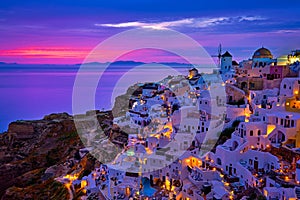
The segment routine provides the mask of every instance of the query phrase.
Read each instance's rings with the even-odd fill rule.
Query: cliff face
[[[25,196],[26,193],[26,188],[30,187],[34,184],[44,184],[42,178],[46,169],[52,165],[65,162],[74,156],[76,152],[82,145],[80,139],[73,133],[76,133],[75,127],[72,121],[72,117],[65,113],[60,114],[50,115],[41,120],[31,121],[20,121],[12,122],[9,126],[8,131],[0,136],[0,147],[1,151],[0,160],[0,195],[3,196],[2,199],[15,199],[19,197],[15,195],[22,190]],[[21,197],[28,198],[30,197],[20,196]],[[49,177],[49,180],[54,177]],[[59,184],[56,185],[58,188]]]
[[[6,200],[11,199],[15,200],[22,199],[69,199],[72,195],[75,199],[80,197],[80,192],[71,194],[66,186],[55,180],[57,177],[61,178],[66,175],[70,175],[75,174],[81,177],[88,175],[94,168],[100,164],[89,152],[82,157],[78,150],[85,148],[77,132],[76,128],[85,130],[91,128],[97,127],[104,131],[105,136],[117,145],[123,146],[123,143],[127,142],[127,135],[117,128],[119,127],[113,127],[113,117],[112,112],[88,111],[87,113],[79,116],[81,120],[75,128],[74,117],[66,113],[52,114],[46,116],[40,120],[35,120],[17,121],[10,123],[8,131],[0,135],[0,199]],[[99,124],[90,118],[95,115]],[[116,110],[116,114],[119,115],[121,111]],[[97,138],[97,130],[94,137]]]
[[[29,124],[24,123],[14,122],[9,125],[9,130],[8,128],[9,133],[14,133],[19,139],[24,138],[24,139],[28,138],[29,139],[33,137],[34,135],[34,127],[33,125],[28,123]]]
[[[20,121],[12,122],[9,126],[8,131],[0,135],[0,199],[67,199],[69,196],[67,189],[61,184],[53,179],[71,173],[75,170],[80,173],[93,168],[95,161],[90,155],[88,159],[80,158],[78,151],[84,147],[80,139],[77,134],[73,120],[73,117],[64,112],[60,114],[53,114],[46,116],[41,120],[29,121]],[[110,120],[110,113],[104,113],[99,122],[103,119]]]
[[[134,96],[138,96],[138,95],[142,94],[142,87],[141,87],[137,85],[132,85],[134,86],[130,86],[125,94],[121,95],[116,97],[113,108],[112,107],[112,112],[114,117],[124,116],[129,109],[130,105],[130,98]]]

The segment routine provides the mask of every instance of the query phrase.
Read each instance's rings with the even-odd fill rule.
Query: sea
[[[83,100],[93,95],[95,105],[86,105],[81,107],[82,112],[93,109],[104,110],[108,110],[112,108],[115,97],[126,92],[127,88],[134,83],[139,83],[153,81],[158,81],[168,75],[179,75],[177,74],[187,75],[191,65],[172,63],[152,63],[148,64],[133,62],[118,62],[114,63],[90,63],[83,65],[56,65],[34,64],[14,64],[0,63],[0,133],[6,131],[10,122],[18,120],[31,120],[40,119],[49,114],[54,113],[66,112],[70,114],[75,114],[72,105],[74,102],[73,93],[79,85]],[[210,65],[209,66],[201,68],[201,72],[208,72],[212,71]],[[98,84],[95,85],[94,80],[99,79]],[[92,95],[86,93],[95,90]],[[83,89],[87,92],[82,92]]]

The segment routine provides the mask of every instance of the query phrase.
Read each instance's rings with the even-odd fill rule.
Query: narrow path
[[[57,177],[59,178],[55,178],[55,180],[63,184],[65,184],[63,185],[67,188],[70,198],[68,199],[73,200],[74,196],[74,192],[73,192],[74,190],[72,184],[73,183],[69,180],[67,180],[63,178]]]
[[[65,186],[68,190],[70,198],[70,200],[73,200],[74,197],[73,192],[70,185],[68,184],[64,184]]]

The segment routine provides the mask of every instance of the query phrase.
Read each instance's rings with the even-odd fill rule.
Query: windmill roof
[[[224,57],[232,57],[232,55],[227,51],[221,56]]]

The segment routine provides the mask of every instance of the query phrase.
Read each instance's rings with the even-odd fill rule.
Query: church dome
[[[252,58],[271,58],[272,60],[273,56],[270,51],[270,50],[267,49],[263,47],[255,51]]]

